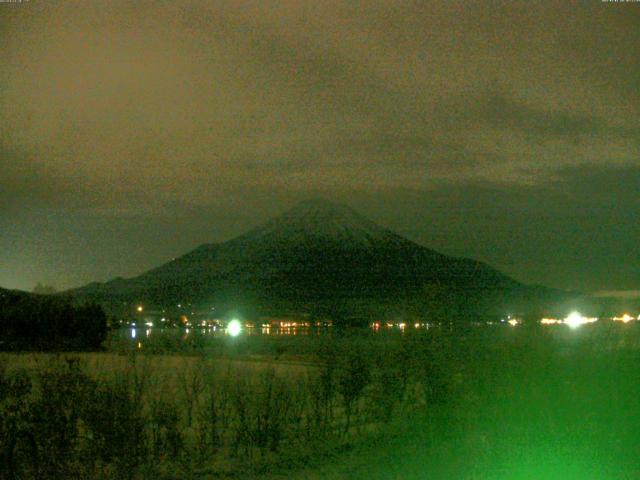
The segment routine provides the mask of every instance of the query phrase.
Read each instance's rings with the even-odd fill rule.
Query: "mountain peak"
[[[329,219],[338,220],[344,222],[356,222],[366,220],[353,209],[344,204],[335,202],[319,197],[301,201],[292,208],[285,212],[278,218],[293,217],[302,217],[307,218],[312,217],[316,219]]]
[[[322,198],[312,198],[299,203],[279,216],[258,227],[247,234],[245,238],[260,238],[271,241],[279,241],[288,240],[295,241],[315,239],[322,239],[342,242],[346,241],[351,242],[357,241],[369,243],[373,240],[388,240],[396,235],[362,216],[347,205],[335,202]]]

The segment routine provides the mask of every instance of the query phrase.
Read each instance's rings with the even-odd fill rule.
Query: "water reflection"
[[[266,323],[256,325],[251,323],[246,323],[239,325],[231,324],[226,327],[214,325],[180,326],[172,327],[161,325],[151,327],[147,326],[143,327],[132,324],[126,331],[128,337],[137,344],[143,330],[144,337],[159,336],[176,336],[185,341],[194,336],[199,336],[212,338],[242,336],[322,336],[344,331],[340,327],[336,327],[329,322],[275,322],[270,324]],[[410,331],[428,331],[435,324],[412,322],[399,322],[395,323],[387,322],[374,322],[365,327],[352,327],[359,331],[374,334],[399,333],[403,335]]]
[[[258,327],[251,324],[246,324],[241,326],[240,331],[236,328],[228,328],[214,326],[180,327],[166,327],[162,326],[148,327],[135,326],[131,325],[129,328],[121,330],[121,333],[116,333],[116,335],[130,339],[137,346],[140,342],[140,338],[170,336],[179,337],[183,342],[198,336],[207,338],[219,338],[241,336],[257,337],[262,336],[323,336],[331,333],[335,328],[330,326],[292,325],[283,326],[275,325],[262,325]]]
[[[422,336],[453,336],[461,338],[476,338],[486,341],[521,338],[527,336],[546,338],[553,342],[559,341],[568,345],[576,345],[595,337],[599,338],[597,347],[605,352],[623,346],[640,350],[640,322],[635,315],[621,315],[627,322],[612,318],[586,324],[578,328],[569,328],[563,319],[545,319],[541,321],[518,324],[515,328],[508,323],[483,321],[459,324],[453,322],[425,323],[411,319],[396,322],[374,321],[362,327],[350,327],[309,324],[285,325],[270,323],[243,323],[241,332],[236,341],[228,332],[227,326],[208,325],[203,327],[200,323],[187,327],[168,327],[157,321],[152,329],[141,323],[124,325],[110,334],[112,339],[124,342],[133,349],[140,349],[152,352],[193,346],[197,348],[221,344],[244,349],[248,345],[269,345],[271,341],[266,339],[270,337],[276,342],[282,342],[286,336],[305,343],[314,337],[328,336],[335,338],[346,336],[366,336],[379,339],[408,337],[416,339]],[[217,339],[210,343],[206,339]]]

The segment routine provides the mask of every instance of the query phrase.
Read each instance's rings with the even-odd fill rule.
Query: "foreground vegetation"
[[[639,352],[637,326],[590,326],[581,330],[500,328],[399,336],[345,335],[337,338],[220,340],[206,348],[198,341],[179,355],[145,352],[120,345],[119,353],[79,354],[5,354],[0,360],[0,478],[155,478],[243,478],[290,476],[300,471],[300,478],[386,479],[391,478],[472,478],[495,479],[530,478],[638,478],[637,459],[629,454],[640,448],[640,376],[634,374]],[[300,344],[307,350],[303,359]]]
[[[1,431],[5,453],[5,477],[16,478],[244,478],[334,454],[353,443],[382,434],[395,419],[446,395],[447,381],[433,342],[374,344],[352,340],[319,339],[305,366],[264,362],[241,362],[198,354],[178,356],[146,355],[133,351],[125,355],[104,354],[58,355],[33,354],[4,356],[0,373]]]
[[[628,480],[640,478],[640,376],[637,371],[640,358],[640,324],[620,325],[603,323],[573,330],[566,327],[526,330],[508,329],[498,335],[479,333],[462,340],[457,349],[469,354],[460,370],[461,382],[454,384],[449,407],[404,424],[402,432],[378,445],[364,444],[338,461],[304,470],[297,475],[287,475],[288,480],[389,480],[460,479],[479,480]],[[268,480],[283,479],[285,475],[272,475]]]

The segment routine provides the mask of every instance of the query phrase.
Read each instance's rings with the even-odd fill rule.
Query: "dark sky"
[[[96,2],[33,0],[21,3],[0,3],[0,287],[30,289],[40,281],[62,288],[142,272],[205,242],[223,241],[306,198],[319,195],[348,204],[383,225],[441,252],[478,258],[523,281],[588,291],[640,289],[640,3],[569,2],[459,2],[290,0],[275,2],[118,1]]]

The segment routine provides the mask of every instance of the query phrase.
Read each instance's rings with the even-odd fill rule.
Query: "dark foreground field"
[[[379,480],[386,479],[480,479],[486,480],[565,479],[640,479],[640,381],[637,327],[598,326],[580,331],[564,329],[545,335],[520,336],[473,346],[462,368],[465,373],[451,394],[447,407],[416,417],[400,432],[373,447],[365,446],[338,462],[305,471],[293,478],[310,480],[329,479]]]
[[[640,479],[640,374],[638,370],[640,329],[635,325],[596,324],[572,330],[562,325],[551,329],[489,328],[390,336],[348,335],[333,338],[281,339],[246,339],[244,345],[221,345],[173,354],[145,354],[121,347],[118,352],[76,355],[13,354],[0,357],[0,440],[3,450],[0,478],[169,478],[415,479]]]

